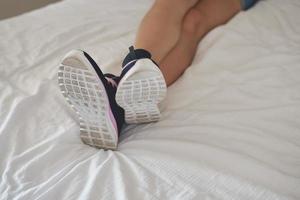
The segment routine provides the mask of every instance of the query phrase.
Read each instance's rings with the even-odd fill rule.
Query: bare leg
[[[156,0],[153,6],[144,18],[140,26],[135,43],[135,47],[145,49],[151,52],[154,60],[159,63],[162,72],[168,85],[169,85],[176,81],[184,71],[191,63],[194,57],[198,44],[205,34],[214,28],[225,23],[241,10],[240,0],[160,0]]]
[[[217,26],[224,24],[229,20],[236,14],[241,10],[240,0],[200,0],[193,8],[189,10],[185,17],[183,21],[180,38],[175,46],[163,60],[159,64],[168,85],[172,84],[173,82],[177,80],[184,71],[191,63],[193,59],[197,49],[198,44],[203,37],[211,30]]]
[[[152,59],[159,63],[169,52],[176,44],[179,40],[181,29],[183,19],[188,10],[196,4],[200,0],[156,0],[152,7],[143,19],[140,25],[137,35],[135,43],[135,48],[142,48],[150,51],[152,55]]]

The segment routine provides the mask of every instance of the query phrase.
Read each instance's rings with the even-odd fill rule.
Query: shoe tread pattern
[[[80,137],[82,141],[86,144],[97,148],[110,149],[116,149],[116,142],[112,134],[116,134],[114,129],[112,125],[110,125],[109,116],[107,112],[109,104],[107,100],[106,93],[104,87],[100,87],[97,79],[96,74],[94,74],[87,69],[87,67],[78,65],[76,66],[72,66],[60,65],[58,73],[58,81],[60,89],[63,95],[72,108],[74,109],[78,116],[80,121]]]

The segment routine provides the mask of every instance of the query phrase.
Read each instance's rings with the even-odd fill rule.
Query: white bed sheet
[[[92,148],[82,144],[79,137],[78,122],[61,95],[56,84],[57,65],[64,54],[72,48],[81,48],[90,53],[106,71],[117,72],[128,47],[133,41],[137,25],[152,2],[147,0],[88,0],[67,0],[30,13],[0,22],[0,199],[50,199],[227,199],[254,200],[300,199],[300,0],[265,0],[260,2],[253,9],[241,13],[225,26],[219,27],[206,36],[200,45],[195,59],[192,65],[177,82],[168,89],[167,107],[160,122],[136,126],[126,126],[117,151],[105,151]]]

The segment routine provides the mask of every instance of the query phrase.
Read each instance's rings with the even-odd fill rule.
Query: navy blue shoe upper
[[[121,129],[124,123],[124,111],[116,102],[115,97],[117,89],[117,85],[120,79],[112,74],[103,74],[100,68],[94,60],[85,52],[84,53],[85,57],[87,58],[95,70],[98,76],[102,82],[106,90],[110,105],[112,111],[117,124],[118,130],[118,134],[120,134]],[[117,83],[115,84],[113,83],[108,80],[111,79]]]
[[[134,47],[132,46],[130,47],[129,48],[129,52],[123,61],[122,66],[122,72],[120,76],[120,79],[134,66],[137,60],[147,58],[151,60],[152,60],[153,63],[158,67],[157,63],[151,59],[151,53],[144,49],[134,49]]]

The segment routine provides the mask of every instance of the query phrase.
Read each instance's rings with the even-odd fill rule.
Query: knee
[[[183,15],[186,12],[198,2],[198,0],[155,0],[155,4],[159,7],[165,8],[173,10],[177,12],[183,12]]]
[[[207,24],[208,19],[205,15],[205,14],[194,8],[190,10],[189,11],[185,16],[183,20],[182,27],[182,34],[184,34],[190,37],[193,37],[197,38],[201,36],[208,28],[208,22]]]

